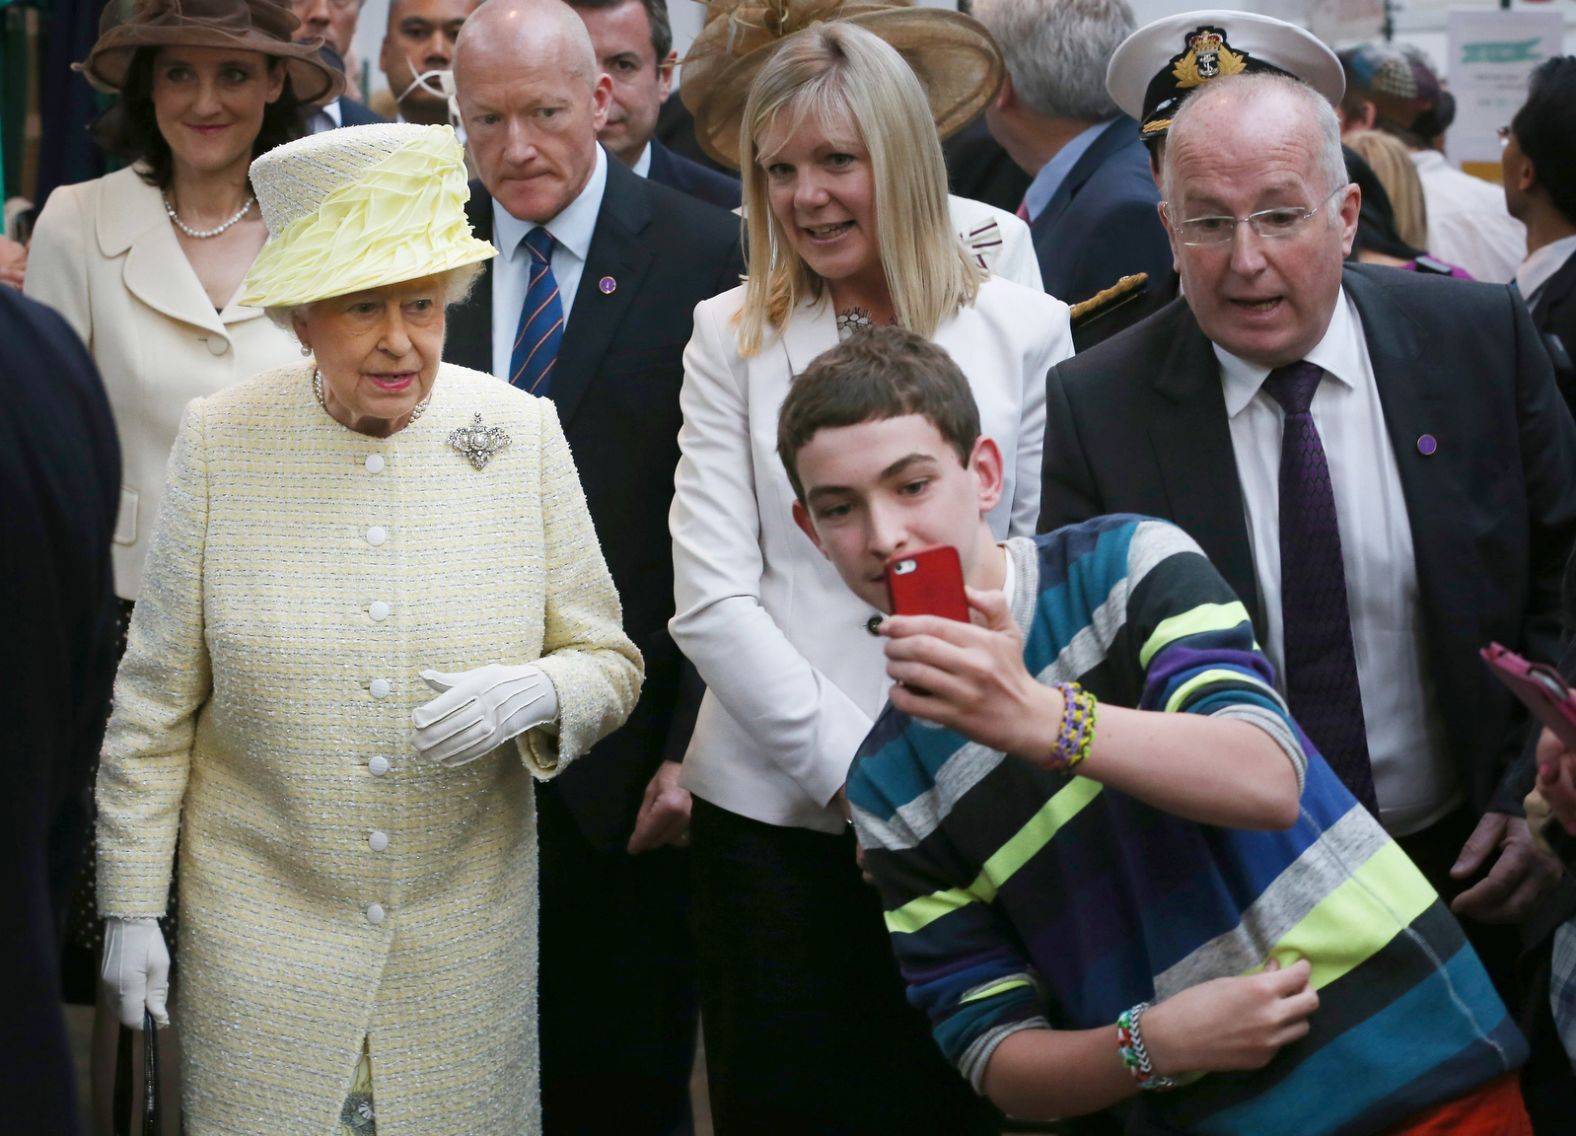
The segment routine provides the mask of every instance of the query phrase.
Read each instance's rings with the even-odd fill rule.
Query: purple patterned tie
[[[1280,469],[1280,538],[1281,584],[1286,684],[1292,714],[1339,778],[1372,814],[1377,812],[1352,636],[1337,515],[1326,455],[1309,408],[1324,371],[1319,366],[1305,361],[1273,369],[1263,387],[1284,408],[1285,418]]]

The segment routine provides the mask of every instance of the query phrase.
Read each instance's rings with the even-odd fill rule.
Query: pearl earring
[[[299,346],[300,354],[304,357],[310,357],[312,353],[312,349],[307,344],[303,343]]]

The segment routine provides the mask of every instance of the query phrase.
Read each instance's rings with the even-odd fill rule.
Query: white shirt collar
[[[652,143],[648,140],[639,157],[632,167],[633,172],[638,176],[644,178],[648,178],[652,159]]]
[[[1324,336],[1303,358],[1317,365],[1333,378],[1349,387],[1355,387],[1364,371],[1357,324],[1350,309],[1350,301],[1343,289],[1339,296]],[[1270,370],[1229,353],[1216,344],[1213,349],[1221,368],[1223,391],[1228,417],[1235,418],[1259,391]]]
[[[1005,543],[996,545],[1003,557],[1004,565],[1004,576],[1002,590],[1009,613],[1013,610],[1016,597],[1017,582],[1013,555]]]
[[[578,196],[543,226],[559,245],[583,262],[587,257],[605,189],[607,176],[607,157],[602,147],[598,144],[593,171]],[[505,257],[513,256],[521,241],[538,223],[515,218],[494,199],[495,243]]]
[[[1529,306],[1533,303],[1537,292],[1576,252],[1576,233],[1552,242],[1529,254],[1516,271],[1515,281],[1524,299]]]

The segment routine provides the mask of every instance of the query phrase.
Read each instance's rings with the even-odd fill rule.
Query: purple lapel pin
[[[1434,456],[1438,448],[1438,442],[1434,435],[1426,433],[1419,436],[1416,442],[1417,451],[1424,457]]]
[[[605,295],[611,295],[617,290],[617,282],[615,278],[610,276],[604,276],[599,280],[598,285],[600,292]]]

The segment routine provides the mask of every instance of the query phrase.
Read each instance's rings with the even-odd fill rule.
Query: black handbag
[[[134,1128],[133,1106],[134,1042],[136,1032],[125,1026],[120,1027],[117,1045],[117,1056],[113,1103],[113,1136],[158,1136],[160,1129],[159,1079],[157,1027],[151,1014],[145,1010],[142,1034],[144,1040],[141,1073],[143,1086],[140,1128]]]

